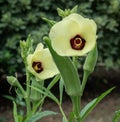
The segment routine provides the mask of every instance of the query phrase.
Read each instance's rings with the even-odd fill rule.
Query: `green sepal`
[[[77,13],[78,5],[77,5],[71,9],[66,9],[63,11],[62,9],[58,8],[57,9],[58,15],[63,18],[64,18],[69,15],[73,13]]]
[[[60,73],[63,79],[65,86],[66,91],[69,96],[80,96],[81,94],[81,85],[78,73],[76,68],[70,58],[68,57],[61,56],[56,53],[53,49],[51,45],[50,39],[48,37],[44,37],[44,41],[45,41],[50,51],[54,61],[56,63],[56,67],[57,66]]]
[[[33,40],[32,40],[30,35],[29,35],[26,41],[22,40],[20,40],[21,56],[22,57],[25,64],[26,64],[26,58],[29,54],[33,52]]]
[[[50,27],[52,27],[55,23],[56,25],[56,21],[51,20],[44,17],[42,19],[46,22],[47,22]]]
[[[78,7],[78,5],[74,6],[71,10],[71,15],[73,13],[77,13]]]
[[[86,58],[85,62],[83,66],[84,71],[90,72],[88,73],[91,74],[93,72],[97,61],[98,55],[97,44],[94,49],[90,52],[88,54]]]
[[[63,10],[59,8],[57,8],[58,15],[63,18],[65,17],[65,14]]]

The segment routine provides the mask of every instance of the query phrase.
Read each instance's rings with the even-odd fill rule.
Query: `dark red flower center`
[[[34,70],[38,73],[42,72],[43,70],[42,63],[40,62],[33,62],[32,66]]]
[[[82,50],[84,48],[85,44],[86,41],[79,35],[77,35],[71,39],[70,40],[71,47],[76,50]]]

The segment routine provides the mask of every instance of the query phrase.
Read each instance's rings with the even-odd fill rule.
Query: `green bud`
[[[16,77],[12,76],[7,76],[7,80],[10,85],[18,88],[21,92],[24,97],[26,93],[25,92],[23,88],[19,82]]]
[[[7,80],[10,85],[13,86],[17,86],[18,85],[18,81],[16,77],[12,76],[7,76]]]
[[[84,71],[86,71],[90,74],[93,72],[97,61],[98,56],[98,52],[97,47],[96,45],[95,48],[90,52],[88,54],[86,58],[85,62],[83,66]]]

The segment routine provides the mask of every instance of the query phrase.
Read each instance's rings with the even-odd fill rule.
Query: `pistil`
[[[75,50],[82,50],[84,48],[85,44],[86,41],[79,35],[76,35],[75,37],[70,40],[71,47]]]
[[[38,73],[42,72],[43,70],[42,63],[40,62],[33,62],[32,66],[34,70]]]

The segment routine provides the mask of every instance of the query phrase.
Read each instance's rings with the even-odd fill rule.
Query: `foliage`
[[[17,71],[22,72],[22,61],[19,55],[15,54],[20,53],[19,44],[19,40],[23,40],[28,36],[26,35],[31,34],[32,38],[36,41],[34,43],[40,42],[42,39],[43,35],[47,34],[48,32],[48,28],[50,27],[46,26],[46,24],[42,19],[42,17],[46,17],[50,19],[55,19],[59,20],[56,9],[58,7],[62,9],[67,8],[73,8],[73,6],[77,4],[78,6],[78,13],[79,13],[87,17],[89,17],[93,18],[96,22],[98,26],[98,38],[99,60],[98,58],[100,64],[106,65],[109,67],[113,67],[119,68],[120,64],[119,52],[120,38],[119,34],[120,20],[120,12],[119,14],[120,8],[120,0],[100,0],[102,1],[94,0],[76,0],[72,1],[66,0],[39,0],[41,1],[37,0],[36,1],[32,0],[0,0],[0,36],[1,40],[0,49],[0,66],[1,64],[0,72],[2,73],[6,73],[11,74],[17,70]]]

